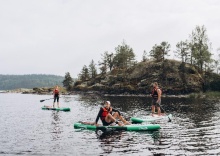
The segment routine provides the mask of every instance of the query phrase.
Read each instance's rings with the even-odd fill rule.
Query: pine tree
[[[73,84],[73,80],[69,72],[68,71],[65,75],[63,82],[62,82],[64,87],[69,91],[72,89]]]
[[[144,50],[142,57],[142,61],[144,62],[148,60],[147,56],[147,52]]]
[[[178,42],[176,45],[177,50],[175,52],[177,57],[181,58],[182,60],[182,62],[187,62],[187,61],[189,58],[189,46],[187,42],[187,39],[185,42],[183,41]]]
[[[124,69],[128,68],[132,66],[136,63],[135,56],[135,55],[132,48],[131,48],[124,42],[123,41],[122,45],[117,45],[119,46],[115,48],[116,52],[113,62],[114,62],[114,66],[118,67],[119,68]]]
[[[89,74],[91,78],[95,78],[97,76],[97,72],[96,65],[93,60],[92,60],[89,66]]]
[[[106,53],[105,51],[103,55],[102,53],[102,59],[103,60],[99,61],[99,66],[102,66],[100,67],[101,73],[106,73],[108,69],[111,71],[113,67],[113,63],[114,55],[113,53],[108,53],[106,50]]]
[[[208,37],[206,33],[207,31],[205,27],[204,26],[200,27],[201,26],[196,26],[195,30],[194,30],[190,36],[191,40],[191,44],[192,56],[195,60],[196,65],[200,68],[201,72],[203,69],[204,64],[209,64],[211,61],[211,56],[212,54],[210,52],[210,45]]]
[[[218,58],[216,59],[214,63],[215,63],[215,65],[217,73],[218,74],[219,69],[220,71],[220,48],[218,48],[217,51],[219,54],[218,53]]]
[[[152,48],[153,49],[149,52],[151,57],[153,57],[155,60],[161,62],[159,61],[163,61],[165,60],[165,56],[168,56],[168,52],[170,51],[170,44],[167,42],[163,41],[160,45],[155,44]]]
[[[107,67],[103,65],[104,66],[102,66],[99,68],[101,73],[100,73],[103,77],[105,75],[107,71]]]
[[[155,59],[155,60],[159,62],[163,60],[163,58],[162,47],[158,45],[155,44],[152,48],[152,49],[149,53],[151,57]]]
[[[162,54],[162,60],[164,61],[165,60],[165,56],[169,56],[168,53],[170,50],[171,45],[167,42],[163,41],[161,44]]]
[[[89,80],[90,78],[89,74],[89,70],[87,66],[85,65],[84,65],[82,70],[80,74],[79,75],[80,80],[85,81]]]

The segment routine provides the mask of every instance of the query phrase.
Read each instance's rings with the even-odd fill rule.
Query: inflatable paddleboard
[[[165,120],[163,119],[171,120],[172,116],[172,114],[167,115],[163,115],[159,116],[156,114],[155,113],[152,117],[152,115],[143,117],[143,118],[132,117],[130,120],[132,121],[130,122],[137,123],[148,122],[152,122],[158,120]]]
[[[111,126],[98,126],[86,124],[81,123],[77,122],[79,123],[74,123],[74,128],[77,129],[84,129],[97,130],[101,130],[103,131],[111,129],[112,130],[117,130],[115,131],[119,130],[132,131],[152,131],[160,129],[160,125],[158,124],[152,124],[140,125],[134,124],[130,125],[118,126],[119,125]]]
[[[50,110],[63,111],[70,111],[70,108],[66,107],[55,108],[46,106],[44,106],[43,105],[42,110]]]

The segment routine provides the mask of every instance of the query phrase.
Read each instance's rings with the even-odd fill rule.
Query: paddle
[[[160,104],[158,102],[158,104],[160,107],[164,112],[166,115],[166,112]],[[167,116],[169,120],[168,122],[171,122],[171,120],[168,114]]]
[[[46,100],[50,100],[55,98],[50,98],[48,99],[40,100],[40,102],[44,102]],[[60,96],[59,98],[61,98]],[[63,97],[63,96],[62,95],[62,97]]]
[[[43,101],[53,99],[55,98],[52,98],[48,99],[40,100],[40,102],[45,102]]]

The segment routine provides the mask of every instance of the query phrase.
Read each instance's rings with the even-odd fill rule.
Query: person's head
[[[154,82],[153,85],[154,88],[158,87],[158,83],[156,82]]]
[[[106,101],[104,104],[104,107],[108,109],[109,109],[111,105],[110,101]]]

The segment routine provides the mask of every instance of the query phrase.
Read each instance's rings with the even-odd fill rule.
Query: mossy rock
[[[84,85],[79,85],[73,88],[76,90],[81,91],[87,91],[88,89],[88,87]]]
[[[129,92],[131,91],[135,91],[135,87],[131,85],[128,85],[124,86],[124,89]]]
[[[115,84],[111,87],[116,88],[120,88],[122,85],[119,83]]]
[[[81,80],[77,80],[74,84],[74,86],[77,86],[82,84],[82,81]]]

